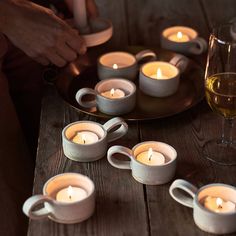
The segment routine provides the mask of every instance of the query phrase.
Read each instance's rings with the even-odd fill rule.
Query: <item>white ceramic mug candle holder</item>
[[[120,138],[126,134],[128,130],[128,126],[126,122],[121,118],[117,117],[108,121],[103,125],[95,122],[89,121],[80,121],[72,123],[68,125],[63,129],[62,134],[62,143],[63,149],[65,156],[72,160],[82,162],[89,162],[98,160],[105,156],[107,150],[107,146],[109,142],[114,141]],[[115,130],[115,128],[119,128]]]
[[[236,202],[236,188],[232,186],[224,184],[219,183],[206,185],[199,189],[198,189],[187,181],[178,179],[174,181],[170,187],[169,191],[171,196],[178,202],[183,205],[189,207],[193,208],[193,217],[195,222],[198,227],[204,231],[211,233],[218,234],[225,234],[229,233],[236,232],[236,208],[235,210]]]
[[[123,79],[118,78],[109,79],[103,80],[96,84],[95,89],[87,88],[83,88],[79,90],[76,94],[76,100],[82,107],[89,108],[97,107],[99,111],[109,115],[120,115],[128,113],[134,109],[136,102],[136,88],[135,84],[130,81]],[[91,101],[83,101],[84,95],[94,95],[94,99]]]
[[[175,173],[177,153],[175,149],[171,146],[165,143],[153,141],[149,141],[140,143],[135,146],[131,149],[121,146],[113,146],[108,150],[107,154],[107,158],[110,164],[114,167],[121,169],[131,169],[133,178],[141,183],[149,185],[157,185],[164,184],[170,181],[173,177]],[[129,157],[130,161],[122,161],[114,158],[114,154],[122,154]]]
[[[178,90],[180,77],[180,73],[184,72],[188,65],[189,61],[185,56],[179,55],[175,55],[169,62],[159,61],[149,62],[145,64],[140,68],[139,81],[139,87],[142,92],[150,96],[157,97],[165,97],[169,96],[173,94]]]
[[[161,47],[165,49],[171,50],[177,52],[187,54],[195,54],[197,55],[202,53],[206,51],[207,47],[207,43],[206,40],[198,36],[198,33],[193,29],[188,27],[180,26],[176,26],[165,29],[162,33],[161,36]]]
[[[87,19],[86,0],[73,0],[73,10],[74,20],[75,26],[79,29],[80,33],[84,40],[87,47],[91,47],[96,46],[102,44],[106,42],[112,37],[113,31],[113,27],[110,21],[99,17],[95,18]]]
[[[119,51],[111,52],[105,54],[98,58],[98,64],[97,62],[98,72],[98,76],[100,80],[106,79],[109,78],[124,78],[132,81],[136,79],[136,77],[138,70],[138,62],[147,57],[149,57],[152,59],[156,59],[156,55],[153,51],[149,50],[144,50],[142,51],[141,51],[135,55],[131,54],[131,53]]]
[[[86,176],[80,174],[74,173],[63,173],[55,176],[51,178],[44,184],[43,191],[43,195],[35,195],[26,200],[23,206],[23,211],[29,218],[37,220],[37,219],[48,218],[56,222],[60,223],[69,224],[78,223],[83,221],[87,219],[93,214],[95,207],[95,189],[94,184],[91,179]],[[43,202],[44,206],[39,209],[38,208]]]

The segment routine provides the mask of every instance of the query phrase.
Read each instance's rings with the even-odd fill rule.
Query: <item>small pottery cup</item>
[[[165,143],[161,142],[152,141],[143,142],[138,144],[132,148],[132,150],[126,147],[120,146],[113,146],[108,150],[107,154],[107,158],[110,164],[114,167],[121,169],[131,169],[133,178],[142,184],[153,185],[157,185],[164,184],[170,181],[173,177],[175,173],[177,153],[175,149],[171,146]],[[142,153],[146,152],[151,147],[153,151],[161,153],[165,158],[165,163],[158,165],[148,165],[141,162],[137,160],[137,156]],[[130,161],[122,161],[114,158],[114,154],[122,154],[129,157]]]
[[[193,217],[196,224],[201,230],[211,233],[216,234],[224,234],[231,233],[236,231],[236,211],[231,212],[227,213],[221,213],[210,210],[205,207],[203,203],[205,198],[209,196],[223,199],[227,201],[231,201],[232,203],[236,204],[236,188],[232,186],[224,184],[218,183],[206,185],[199,189],[194,186],[188,182],[184,180],[179,179],[174,181],[170,187],[169,191],[172,198],[181,204],[188,207],[193,208]]]
[[[145,50],[141,51],[135,55],[131,54],[131,53],[119,51],[111,52],[105,54],[100,57],[99,57],[97,65],[98,67],[98,76],[100,80],[111,78],[124,78],[133,81],[137,78],[136,77],[138,70],[138,62],[145,58],[145,57],[149,57],[153,59],[156,59],[156,54],[150,50]]]
[[[180,73],[184,72],[188,65],[189,61],[185,56],[180,55],[176,55],[169,61],[171,62],[157,61],[149,62],[145,64],[140,68],[139,81],[139,86],[141,91],[146,94],[150,96],[157,97],[165,97],[169,96],[173,94],[178,90],[180,77]],[[159,78],[158,76],[158,70],[160,70],[162,74]]]
[[[136,87],[134,83],[130,81],[124,79],[118,78],[109,79],[103,80],[96,84],[95,89],[87,88],[83,88],[79,90],[76,94],[76,100],[82,107],[89,108],[97,107],[99,111],[109,115],[120,115],[128,113],[134,109],[136,102]],[[125,96],[115,99],[111,97],[107,97],[103,96],[103,92],[109,92],[113,89],[118,89],[123,91],[124,95]],[[83,97],[89,94],[94,96],[94,100],[87,101],[83,101]]]
[[[43,191],[43,195],[35,195],[31,197],[26,200],[23,206],[23,211],[29,218],[37,220],[37,219],[48,218],[56,222],[60,223],[69,224],[78,223],[83,221],[87,219],[93,214],[95,207],[95,189],[94,184],[91,179],[86,176],[80,174],[74,173],[64,173],[55,176],[51,178],[44,184]],[[60,190],[69,188],[67,187],[72,185],[72,188],[79,188],[85,193],[84,197],[77,201],[66,202],[62,202],[57,200],[57,195]],[[38,209],[41,204],[45,205],[39,209]]]
[[[62,134],[62,143],[63,149],[65,156],[72,160],[82,162],[89,162],[98,160],[105,156],[107,149],[108,143],[116,140],[120,138],[126,134],[128,130],[128,126],[126,122],[121,118],[117,117],[107,121],[104,125],[91,121],[80,121],[72,123],[68,125],[63,129]],[[86,144],[87,143],[76,143],[71,140],[78,132],[89,132],[96,136],[97,140],[95,142]],[[115,130],[115,128],[119,128]]]
[[[207,44],[206,40],[198,36],[198,33],[193,29],[188,27],[180,26],[175,26],[166,29],[162,32],[161,37],[161,47],[165,49],[171,50],[177,52],[187,54],[195,54],[197,55],[203,53],[207,48]],[[170,36],[172,35],[176,35],[180,32],[188,37],[188,41],[183,42],[176,40],[177,41],[170,40]]]

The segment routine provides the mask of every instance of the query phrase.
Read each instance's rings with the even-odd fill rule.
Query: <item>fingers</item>
[[[39,56],[35,58],[32,58],[39,63],[45,66],[49,65],[50,63],[50,62],[47,58],[40,56]]]
[[[69,46],[77,52],[77,53],[82,55],[86,53],[87,49],[84,41],[79,35],[77,30],[71,29],[70,32],[67,33],[65,37],[66,42],[68,46]]]
[[[91,18],[95,18],[99,16],[99,12],[96,4],[94,0],[86,0],[86,5],[87,11],[89,15]]]
[[[67,61],[69,62],[74,61],[77,57],[77,53],[73,50],[67,45],[66,44],[62,44],[58,46],[57,49],[57,53],[63,58]]]
[[[49,61],[59,67],[62,67],[66,65],[67,63],[67,61],[62,57],[55,52],[50,50],[49,49],[46,53],[46,55],[45,55]]]

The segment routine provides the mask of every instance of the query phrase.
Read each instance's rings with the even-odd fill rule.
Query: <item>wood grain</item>
[[[61,134],[62,128],[71,122],[83,119],[92,119],[87,116],[82,116],[77,113],[71,108],[64,104],[53,88],[48,88],[45,93],[42,109],[41,125],[38,152],[35,175],[34,190],[34,194],[42,193],[43,184],[51,177],[59,173],[66,172],[77,172],[87,175],[95,182],[96,190],[96,211],[92,218],[82,224],[68,225],[63,225],[55,223],[49,220],[30,221],[30,223],[28,235],[36,236],[43,235],[71,235],[69,236],[78,235],[133,235],[138,231],[142,235],[148,235],[147,231],[146,212],[143,190],[143,186],[135,182],[131,176],[130,171],[123,171],[111,167],[105,158],[96,162],[88,163],[79,163],[71,161],[64,156],[61,146]],[[138,133],[136,128],[136,124],[131,124],[128,135],[118,142],[114,142],[110,145],[118,144],[123,145],[134,145],[137,141]],[[137,222],[142,222],[142,224],[137,224]]]
[[[186,0],[179,0],[178,3],[174,1],[158,0],[159,1],[153,0],[144,1],[140,0],[126,1],[127,7],[128,30],[129,36],[129,43],[132,45],[159,46],[160,46],[160,36],[162,31],[166,28],[175,25],[183,25],[191,27],[197,30],[202,37],[208,38],[208,33],[207,26],[205,23],[204,16],[200,7],[198,0],[194,0],[190,1]]]

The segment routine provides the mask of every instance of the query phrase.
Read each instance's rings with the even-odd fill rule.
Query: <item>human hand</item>
[[[22,50],[30,57],[44,65],[48,65],[50,62],[60,67],[65,66],[67,62],[75,60],[78,54],[84,54],[86,51],[86,47],[84,42],[77,30],[73,29],[65,22],[58,17],[50,10],[27,1],[18,1],[13,3],[10,13],[8,16],[7,25],[3,31],[14,45]]]

